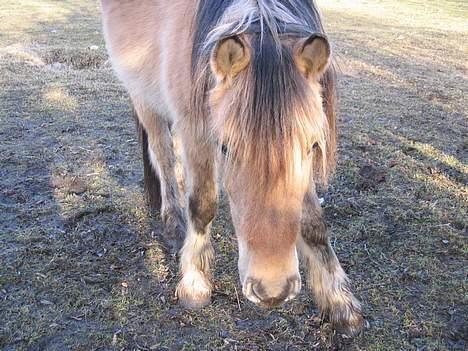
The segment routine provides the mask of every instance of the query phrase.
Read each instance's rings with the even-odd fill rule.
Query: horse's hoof
[[[184,274],[176,289],[176,295],[179,299],[179,303],[184,307],[188,309],[199,309],[204,307],[210,304],[211,300],[211,285],[208,279],[204,275],[204,274],[198,271],[192,271]]]
[[[365,324],[365,321],[361,314],[357,319],[350,321],[352,320],[345,321],[334,325],[336,332],[348,338],[352,338],[356,337],[361,334],[362,331]]]
[[[179,296],[179,301],[181,305],[182,306],[187,309],[193,310],[197,310],[207,306],[211,303],[211,293],[194,297],[195,296]]]
[[[357,306],[349,305],[342,308],[335,309],[332,316],[330,316],[331,321],[333,326],[337,333],[342,335],[348,338],[353,338],[359,335],[362,331],[366,323],[360,310]]]

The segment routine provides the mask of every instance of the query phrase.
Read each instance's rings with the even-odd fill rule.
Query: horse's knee
[[[318,218],[311,218],[307,220],[303,220],[301,226],[301,234],[304,241],[309,247],[313,247],[326,245],[328,241],[327,226],[324,220],[320,217]]]
[[[205,229],[208,225],[214,219],[216,212],[217,208],[216,195],[208,192],[201,194],[193,194],[189,196],[189,212],[190,218],[195,229],[197,233],[204,233]]]

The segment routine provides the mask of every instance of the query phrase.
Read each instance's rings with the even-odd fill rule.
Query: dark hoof
[[[354,316],[352,320],[343,321],[338,323],[334,323],[333,325],[337,333],[347,338],[353,338],[359,336],[364,328],[365,324],[366,324],[364,319],[361,314],[360,316]]]
[[[329,318],[333,326],[337,333],[347,338],[353,338],[359,335],[362,331],[366,323],[361,312],[359,305],[349,304],[350,305],[340,306],[342,308],[336,308],[330,313]]]

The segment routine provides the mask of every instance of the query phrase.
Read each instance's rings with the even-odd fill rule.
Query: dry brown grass
[[[239,295],[236,262],[236,247],[226,205],[222,205],[213,231],[216,253],[214,304],[199,312],[183,311],[173,298],[177,268],[175,258],[165,256],[156,238],[162,229],[157,217],[148,213],[142,195],[140,157],[128,100],[108,65],[100,28],[96,1],[19,1],[3,0],[0,9],[0,245],[0,348],[7,350],[134,350],[215,349],[262,350],[464,350],[467,346],[467,183],[467,76],[468,10],[465,1],[384,0],[377,2],[354,0],[320,1],[340,65],[340,143],[338,171],[326,196],[325,212],[332,230],[332,241],[361,298],[371,328],[353,341],[334,336],[327,323],[321,325],[311,297],[305,291],[295,302],[273,311],[258,310]]]

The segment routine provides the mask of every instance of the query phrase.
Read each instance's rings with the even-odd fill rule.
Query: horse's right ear
[[[247,44],[244,39],[238,36],[235,36],[223,39],[217,44],[212,53],[210,62],[211,68],[216,77],[220,80],[230,79],[235,77],[240,72],[246,68],[250,60],[250,52]]]
[[[330,63],[331,52],[330,45],[326,37],[320,34],[314,34],[309,37],[299,40],[295,49],[295,59],[300,71],[308,78],[319,80]]]

